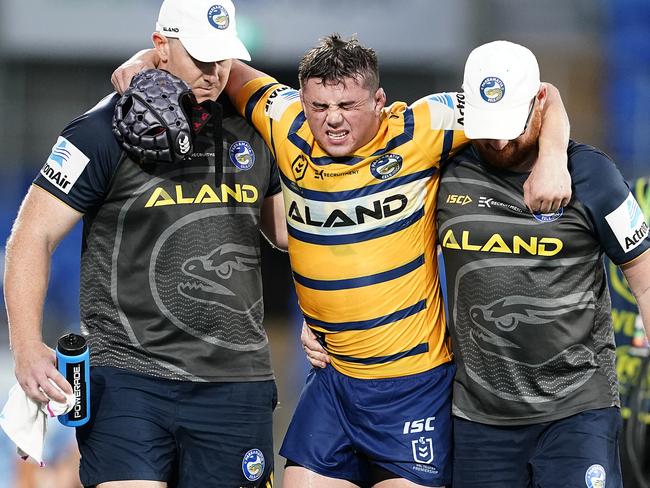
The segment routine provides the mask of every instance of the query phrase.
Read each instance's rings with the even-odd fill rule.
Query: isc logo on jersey
[[[84,155],[80,150],[64,137],[60,136],[55,144],[49,157],[42,169],[41,173],[45,178],[67,195],[89,162],[89,158]]]
[[[605,217],[616,238],[624,251],[628,252],[638,247],[649,234],[649,228],[642,211],[631,192],[623,203],[612,212]]]

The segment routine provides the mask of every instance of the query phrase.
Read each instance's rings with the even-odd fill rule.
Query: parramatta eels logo
[[[564,209],[561,206],[557,211],[550,213],[533,212],[533,216],[537,221],[545,223],[552,222],[558,220],[563,214]]]
[[[390,153],[382,156],[371,163],[370,170],[374,177],[381,180],[385,180],[397,174],[401,168],[403,160],[401,156]]]
[[[220,5],[213,5],[208,11],[207,16],[209,21],[212,26],[220,30],[224,30],[228,28],[229,24],[229,16],[227,11]]]
[[[605,470],[602,465],[598,464],[592,464],[587,470],[585,474],[585,483],[588,488],[605,488],[606,484],[606,474]]]
[[[557,368],[578,364],[592,364],[594,353],[583,345],[572,345],[553,354],[552,347],[563,348],[548,339],[554,334],[549,328],[558,329],[570,319],[562,317],[576,311],[594,308],[593,293],[577,293],[558,299],[542,299],[534,297],[516,296],[501,298],[486,305],[475,305],[468,309],[472,324],[469,330],[469,340],[463,340],[468,331],[459,330],[460,342],[468,374],[476,381],[499,397],[509,399],[525,399],[532,402],[549,401],[577,388],[589,379],[593,373],[592,368],[577,368],[577,372],[573,377],[557,379]],[[517,378],[535,378],[535,385],[549,385],[545,392],[524,384],[514,383]],[[485,367],[486,361],[490,362],[490,367]]]
[[[244,456],[242,462],[242,471],[247,480],[252,481],[256,481],[263,475],[265,466],[265,459],[263,453],[258,449],[250,449]]]
[[[223,244],[208,254],[189,258],[182,265],[182,273],[191,278],[191,281],[178,284],[178,290],[181,295],[194,300],[219,303],[226,296],[236,296],[229,282],[236,272],[245,272],[256,269],[259,263],[259,256],[255,247],[245,246],[234,244]]]
[[[480,88],[480,92],[481,96],[486,102],[491,103],[495,103],[501,100],[505,93],[505,86],[503,82],[497,77],[486,77],[481,83]]]
[[[255,160],[255,154],[250,144],[245,141],[237,141],[231,145],[229,151],[229,158],[234,165],[241,170],[248,170],[253,167]]]

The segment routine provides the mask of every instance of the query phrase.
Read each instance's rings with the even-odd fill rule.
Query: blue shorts
[[[445,364],[423,373],[402,377],[372,380],[351,378],[336,371],[330,366],[323,369],[313,369],[309,374],[280,452],[292,464],[299,465],[324,476],[348,480],[361,486],[372,479],[372,470],[377,467],[420,485],[435,487],[449,484],[451,479],[451,386],[455,370],[453,365]]]
[[[622,488],[622,484],[618,445],[618,440],[622,421],[617,407],[586,411],[560,420],[522,426],[491,426],[454,417],[454,461],[453,488],[500,488],[509,487],[524,488],[528,487],[543,488]]]
[[[272,487],[273,465],[272,415],[276,402],[276,389],[274,381],[226,383],[203,383],[170,380],[141,375],[123,369],[104,367],[91,368],[91,421],[76,431],[81,456],[80,472],[82,483],[86,487],[109,481],[128,480],[145,480],[166,481],[177,488],[193,488],[206,486]]]

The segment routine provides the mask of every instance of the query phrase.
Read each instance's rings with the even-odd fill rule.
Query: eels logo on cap
[[[486,102],[491,103],[495,103],[501,100],[505,93],[505,86],[501,79],[497,77],[486,77],[482,82],[480,86],[480,92],[481,96]]]
[[[213,5],[208,11],[207,16],[209,21],[212,26],[219,30],[224,30],[228,28],[230,19],[229,20],[229,15],[225,8],[220,5]]]

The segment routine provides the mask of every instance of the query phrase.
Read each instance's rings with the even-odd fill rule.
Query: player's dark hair
[[[339,84],[346,78],[356,78],[361,80],[363,86],[374,92],[379,88],[379,77],[377,57],[373,49],[363,46],[354,36],[347,40],[343,40],[340,35],[335,33],[321,39],[318,45],[309,50],[303,57],[299,64],[299,79],[301,86],[309,79],[315,78],[326,84]]]

